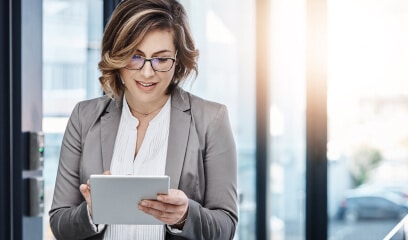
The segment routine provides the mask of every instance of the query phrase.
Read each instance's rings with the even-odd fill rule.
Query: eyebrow
[[[161,51],[154,52],[152,55],[152,56],[163,53],[171,53],[171,50],[159,50]],[[145,55],[145,54],[142,50],[138,49],[136,49],[136,53],[140,53]]]

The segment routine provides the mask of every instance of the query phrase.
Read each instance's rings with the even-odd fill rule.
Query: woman
[[[102,74],[100,81],[106,95],[99,98],[77,103],[71,115],[63,140],[53,202],[50,212],[50,224],[56,239],[233,239],[238,219],[237,206],[237,182],[236,150],[225,106],[201,99],[181,89],[178,85],[195,71],[197,75],[197,52],[188,25],[185,10],[176,0],[125,0],[118,5],[106,27],[102,42],[102,58],[99,65]],[[164,225],[97,225],[93,223],[89,187],[86,183],[91,174],[169,175],[171,180],[169,195],[157,195],[157,201],[144,200],[137,205],[140,210],[160,220]]]

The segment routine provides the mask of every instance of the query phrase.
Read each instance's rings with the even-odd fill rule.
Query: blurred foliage
[[[368,179],[372,170],[379,166],[383,159],[382,153],[378,149],[368,146],[360,146],[353,152],[349,166],[353,182],[354,187],[357,187],[367,182]]]

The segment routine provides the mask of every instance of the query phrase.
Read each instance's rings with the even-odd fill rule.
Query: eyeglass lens
[[[145,58],[139,55],[134,55],[131,60],[127,67],[131,69],[139,70],[139,69],[143,68],[144,64],[148,61],[150,62],[153,69],[157,71],[168,71],[172,67],[174,60],[174,59],[166,57],[156,57],[148,59]]]

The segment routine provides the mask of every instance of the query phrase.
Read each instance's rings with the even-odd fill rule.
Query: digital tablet
[[[138,204],[143,199],[156,199],[157,194],[168,194],[169,186],[169,176],[145,176],[123,175],[91,175],[90,178],[91,200],[92,216],[94,224],[129,224],[152,225],[160,225],[164,223],[138,209]]]

